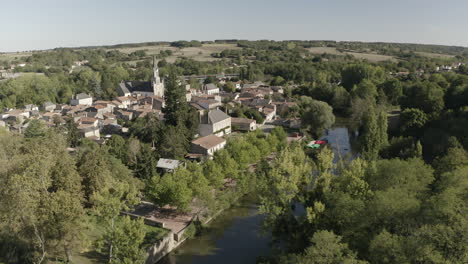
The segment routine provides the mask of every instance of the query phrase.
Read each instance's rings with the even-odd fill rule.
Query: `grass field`
[[[241,49],[235,44],[203,44],[203,47],[191,47],[179,49],[168,45],[149,46],[141,47],[129,48],[125,48],[111,49],[116,50],[128,54],[140,50],[145,50],[148,55],[152,55],[159,54],[160,51],[165,50],[171,50],[174,54],[171,56],[166,58],[167,61],[173,63],[176,59],[180,57],[184,57],[191,58],[198,61],[214,61],[219,59],[211,57],[211,53],[218,53],[224,50],[229,49]]]
[[[353,56],[358,59],[363,59],[367,60],[371,62],[375,62],[386,61],[390,60],[395,62],[398,60],[397,59],[391,56],[375,54],[370,51],[368,53],[354,52],[342,52],[333,47],[313,47],[308,49],[309,52],[313,54],[321,54],[325,53],[333,55],[344,55],[348,54]]]
[[[434,53],[426,52],[414,52],[419,55],[424,56],[431,58],[443,58],[448,59],[453,58],[456,56],[445,54]]]

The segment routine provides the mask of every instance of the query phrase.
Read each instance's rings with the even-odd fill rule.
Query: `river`
[[[262,216],[258,214],[258,205],[253,196],[246,196],[235,205],[225,211],[212,221],[200,236],[188,240],[161,260],[158,264],[216,264],[221,263],[226,264],[251,263],[255,263],[258,257],[267,255],[270,251],[269,243],[270,237],[260,234],[261,228]],[[340,156],[344,158],[348,157],[352,157],[352,147],[347,127],[340,122],[326,132],[328,133],[320,139],[327,139],[335,153],[335,163]]]
[[[178,248],[170,253],[158,263],[165,264],[219,264],[255,263],[257,257],[269,254],[269,237],[260,234],[262,217],[258,212],[258,206],[253,196],[248,195],[240,200],[237,204],[225,211],[213,220],[200,236],[190,239],[185,242]]]

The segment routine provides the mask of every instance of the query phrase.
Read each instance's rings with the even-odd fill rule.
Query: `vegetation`
[[[153,43],[45,51],[2,61],[2,68],[26,62],[26,67],[15,67],[14,72],[27,73],[17,78],[0,82],[0,108],[19,108],[27,104],[41,104],[47,101],[66,104],[75,93],[86,92],[100,99],[114,99],[116,85],[123,80],[149,80],[151,73],[151,55],[157,56],[167,88],[164,123],[153,114],[127,122],[130,132],[128,137],[113,135],[106,145],[100,146],[80,137],[72,119],[47,130],[41,122],[31,120],[23,137],[0,130],[0,263],[43,263],[57,261],[70,263],[81,249],[95,247],[103,261],[119,263],[142,263],[147,243],[147,230],[141,220],[120,216],[121,211],[129,210],[143,198],[159,206],[169,205],[184,213],[194,206],[203,206],[213,210],[226,207],[241,195],[254,191],[260,196],[265,231],[272,234],[273,255],[265,259],[265,263],[467,263],[467,222],[468,124],[468,69],[463,65],[452,71],[438,71],[435,67],[468,61],[467,48],[426,45],[317,41],[248,41],[228,40],[215,43],[229,43],[229,49],[212,52],[214,63],[182,56],[184,49],[198,49],[210,44],[197,41],[179,41],[171,43]],[[185,90],[177,77],[181,75],[217,74],[222,72],[238,74],[240,82],[262,81],[272,85],[283,85],[285,95],[272,97],[276,102],[287,101],[296,104],[280,115],[290,118],[300,118],[306,135],[318,137],[335,122],[335,115],[348,119],[357,138],[358,152],[354,160],[335,163],[333,151],[327,148],[305,154],[299,143],[287,144],[285,130],[276,127],[268,134],[256,131],[229,140],[226,148],[216,153],[214,159],[199,164],[190,162],[173,173],[158,174],[155,163],[160,158],[184,159],[198,124],[197,114],[185,101]],[[227,109],[233,116],[253,118],[262,123],[264,118],[258,111],[240,106]],[[353,55],[369,53],[393,57],[386,61],[360,59]],[[91,238],[87,221],[94,218],[100,231]],[[234,92],[234,83],[226,83],[225,90]],[[311,52],[316,47],[332,52]],[[451,56],[427,56],[428,52]],[[66,151],[68,146],[76,148],[75,152]],[[165,45],[152,50],[149,45]]]

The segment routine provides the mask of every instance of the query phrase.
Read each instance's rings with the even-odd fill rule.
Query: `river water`
[[[270,237],[260,234],[262,220],[262,216],[258,214],[258,206],[255,200],[252,196],[246,196],[240,200],[237,204],[226,210],[212,221],[200,236],[190,239],[185,242],[178,248],[170,253],[158,263],[167,264],[220,264],[255,263],[257,257],[269,254],[269,245]]]
[[[185,242],[178,248],[170,253],[157,264],[221,264],[255,263],[258,257],[268,255],[270,251],[269,243],[270,237],[261,234],[261,230],[262,216],[258,214],[258,204],[252,196],[246,196],[237,204],[226,210],[212,221],[200,236],[190,239]],[[320,139],[327,139],[335,153],[335,162],[340,158],[352,158],[352,146],[347,128],[343,124],[337,123],[334,127],[328,130],[326,134]]]

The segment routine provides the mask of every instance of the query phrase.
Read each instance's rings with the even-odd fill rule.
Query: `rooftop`
[[[225,139],[218,137],[215,135],[210,135],[196,139],[192,141],[192,144],[198,145],[206,149],[210,149],[226,141]]]
[[[162,158],[158,160],[157,164],[157,168],[167,169],[171,170],[175,170],[180,164],[181,162],[178,160],[166,159]]]

